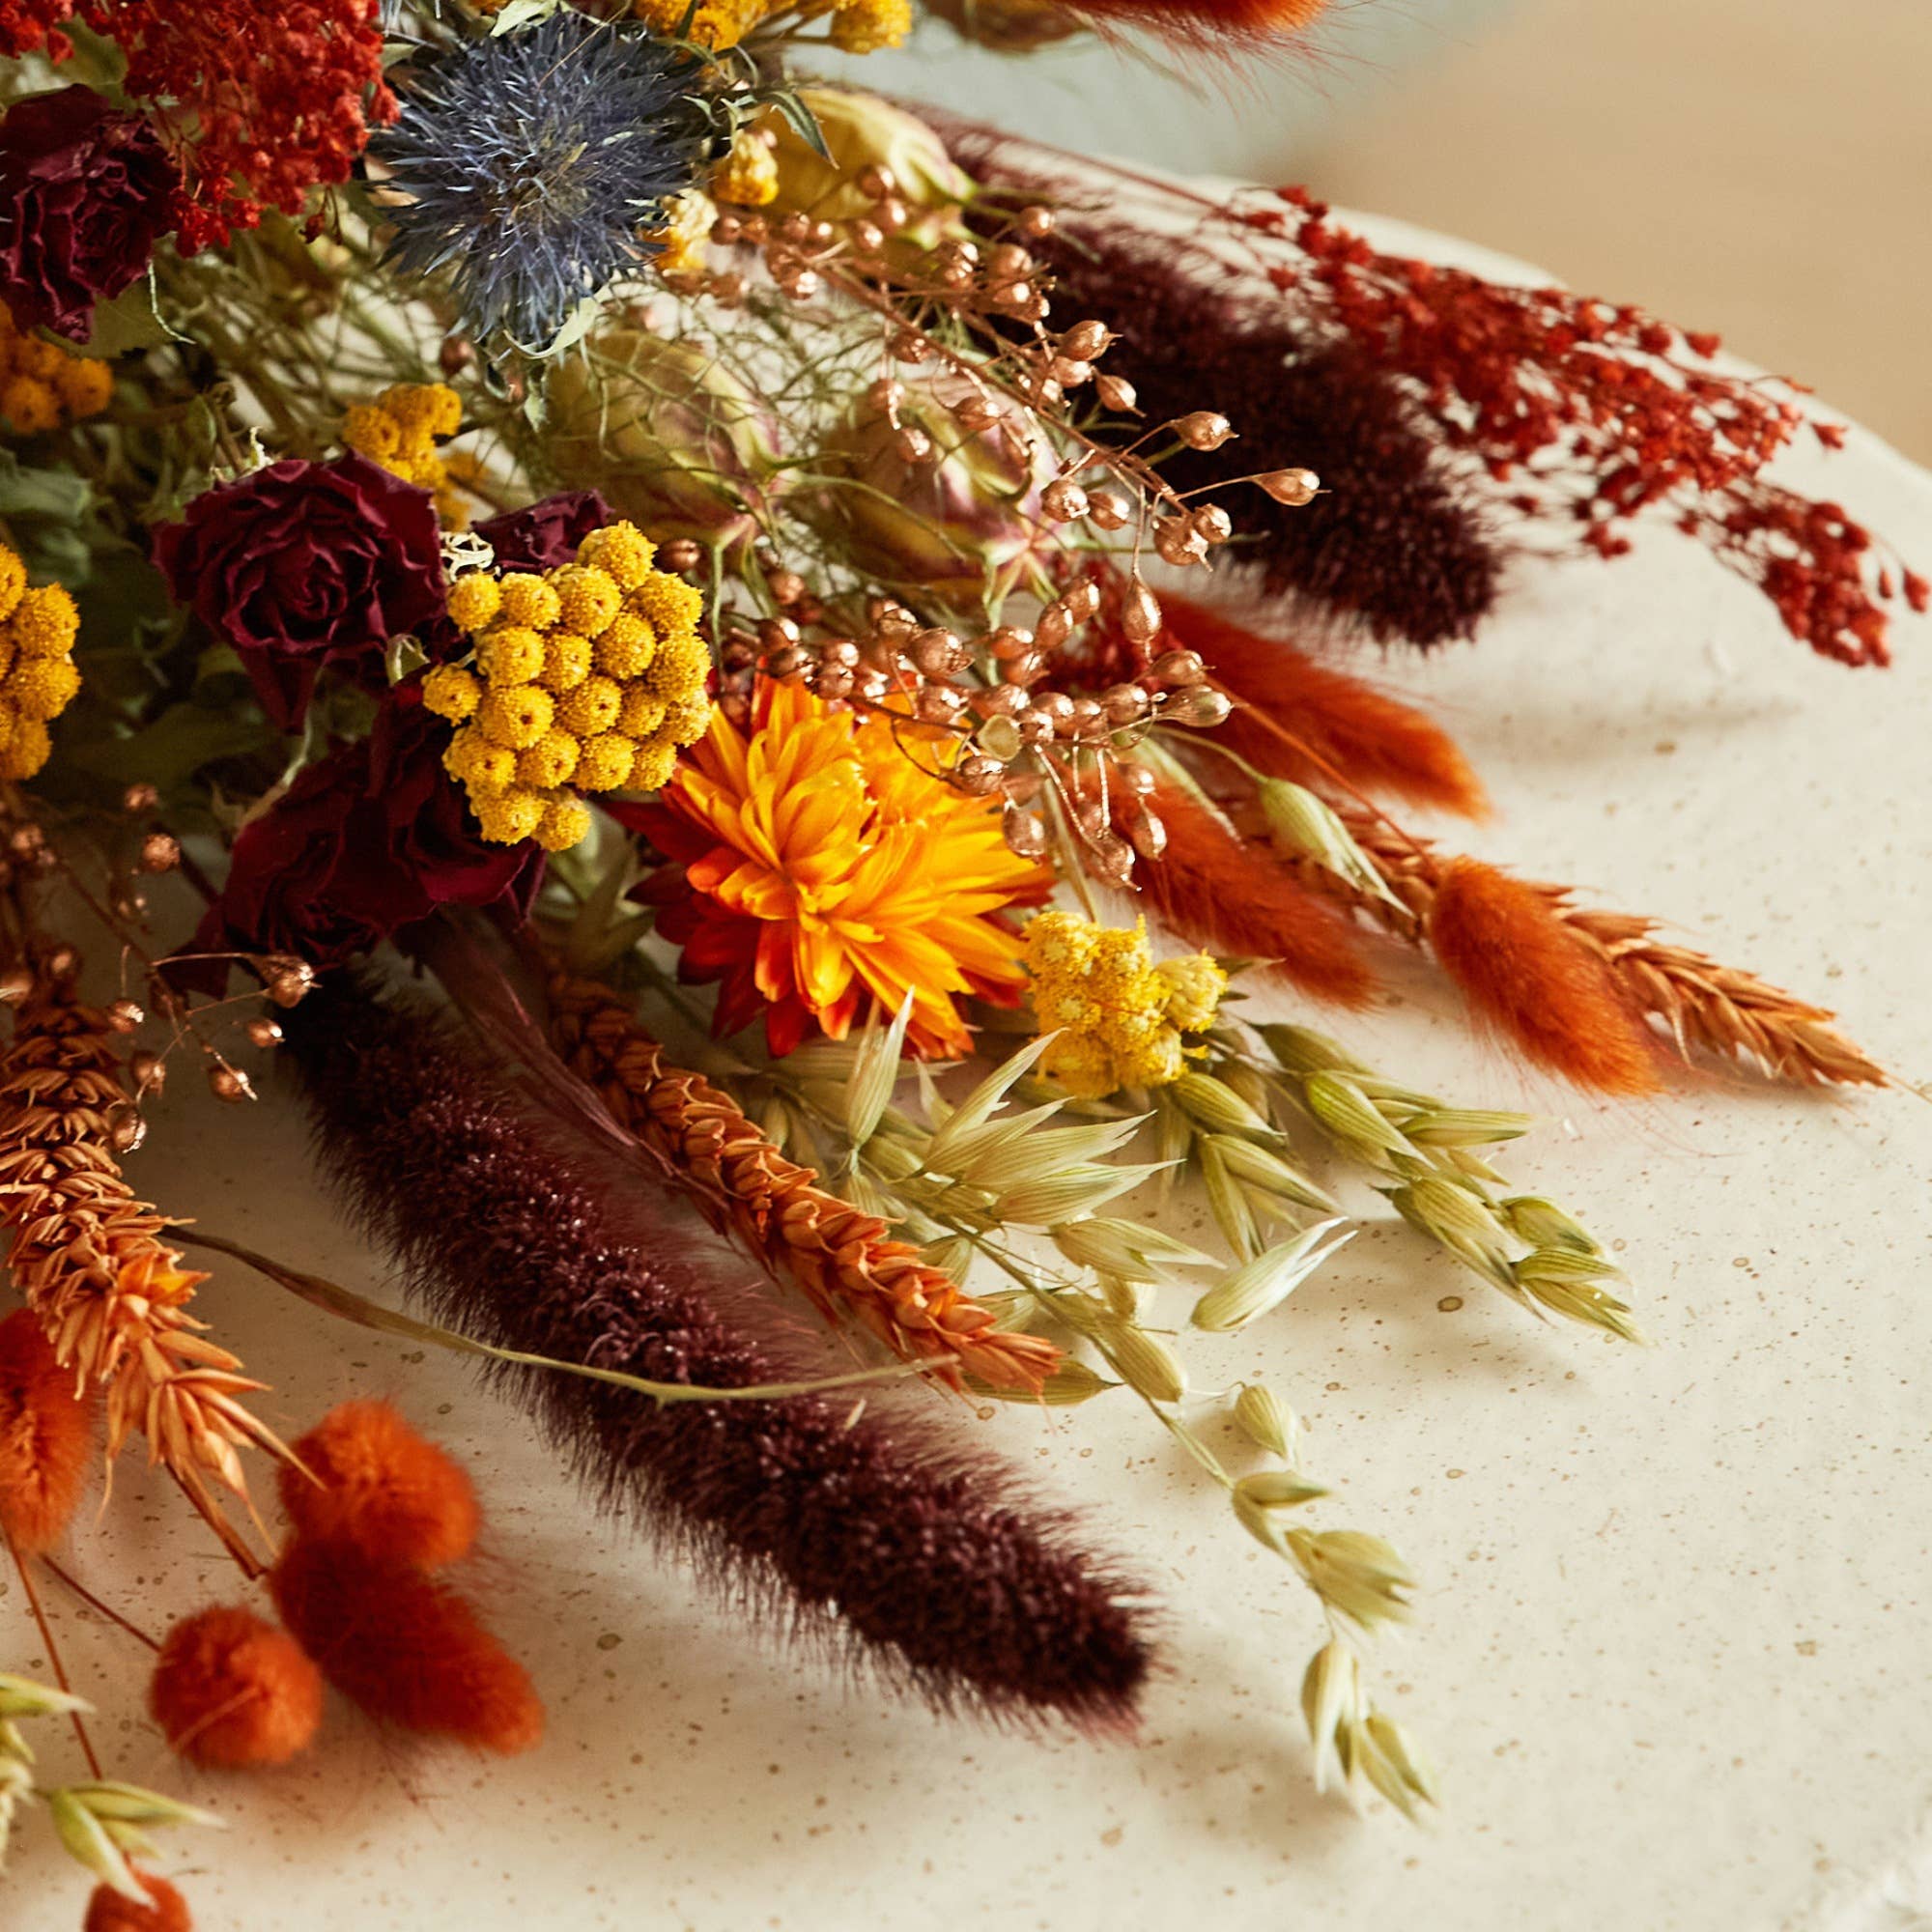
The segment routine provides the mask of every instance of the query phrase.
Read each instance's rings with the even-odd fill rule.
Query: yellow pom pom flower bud
[[[26,718],[45,721],[56,718],[80,689],[79,671],[68,658],[22,659],[6,680],[5,693],[8,701]]]
[[[574,633],[554,629],[546,636],[543,667],[537,681],[554,694],[560,695],[582,684],[590,671],[593,650],[590,640]]]
[[[113,369],[106,361],[91,357],[73,356],[66,358],[52,379],[53,387],[70,419],[78,420],[96,415],[105,409],[112,398],[114,386]]]
[[[693,746],[705,736],[711,723],[712,707],[708,699],[680,700],[669,705],[661,731],[663,736],[678,747]]]
[[[457,579],[448,592],[448,613],[459,629],[467,634],[473,635],[483,630],[497,617],[501,607],[501,590],[497,580],[485,572],[472,572]]]
[[[545,632],[558,622],[560,598],[544,577],[524,573],[505,575],[499,582],[502,621]]]
[[[582,738],[610,731],[617,722],[622,702],[622,694],[617,684],[610,677],[594,673],[557,699],[556,715],[566,727]]]
[[[675,747],[661,739],[652,737],[638,746],[632,770],[628,780],[629,789],[654,791],[659,789],[668,781],[676,766]]]
[[[595,664],[600,670],[619,680],[637,677],[648,667],[657,649],[657,636],[649,621],[626,610],[619,612],[595,642]]]
[[[521,787],[514,787],[498,795],[485,798],[476,804],[477,814],[485,838],[494,842],[511,844],[531,837],[543,820],[549,803],[540,793]]]
[[[1216,960],[1204,952],[1157,963],[1154,971],[1167,990],[1165,1016],[1172,1025],[1185,1032],[1201,1032],[1213,1024],[1229,979]]]
[[[581,789],[591,792],[614,790],[625,786],[630,781],[637,753],[635,744],[627,737],[612,732],[596,735],[584,742],[575,772],[575,782]]]
[[[664,723],[668,708],[664,700],[642,684],[632,684],[625,688],[615,729],[630,739],[642,739],[656,732]]]
[[[57,393],[48,383],[30,376],[16,375],[0,386],[0,415],[7,417],[17,434],[27,436],[43,434],[59,426],[62,418]]]
[[[395,419],[380,408],[366,404],[353,406],[345,414],[340,438],[347,447],[384,465],[396,456],[401,440],[401,432]]]
[[[494,686],[523,685],[535,681],[545,665],[545,640],[537,631],[513,623],[496,625],[479,639],[477,657],[484,678]]]
[[[515,783],[517,753],[507,748],[491,744],[472,730],[469,734],[476,738],[476,748],[469,757],[466,780],[473,798],[484,798],[507,791]]]
[[[578,547],[578,562],[599,569],[609,576],[622,591],[631,591],[652,575],[656,552],[654,543],[632,522],[619,522],[589,533]]]
[[[516,754],[516,777],[522,783],[540,789],[553,789],[565,783],[578,769],[581,750],[579,740],[567,730],[554,727],[534,744]]]
[[[650,692],[669,702],[689,699],[702,694],[711,667],[710,653],[701,639],[688,634],[662,638],[651,664],[642,678]]]
[[[67,655],[72,648],[78,630],[78,612],[69,593],[58,584],[26,589],[18,599],[9,622],[14,644],[23,657],[55,658]]]
[[[552,574],[551,582],[560,602],[560,620],[567,629],[595,639],[602,633],[623,606],[624,599],[613,578],[595,566],[566,565]]]
[[[0,622],[12,617],[26,588],[25,567],[17,554],[0,544]]]
[[[434,714],[452,723],[462,723],[475,713],[483,696],[481,684],[469,669],[453,666],[438,666],[426,674],[422,687],[424,705]]]
[[[704,600],[696,587],[666,573],[654,571],[629,591],[626,600],[631,609],[650,621],[662,639],[677,633],[692,633],[703,615]]]
[[[477,713],[477,723],[486,737],[493,743],[518,752],[536,743],[555,723],[555,706],[549,693],[533,685],[496,687],[484,696]]]
[[[545,851],[559,852],[573,847],[587,836],[591,828],[591,815],[587,807],[575,798],[562,797],[550,802],[533,835]]]
[[[51,753],[51,742],[44,724],[38,720],[22,718],[14,726],[4,748],[0,750],[0,780],[16,781],[31,778],[44,766]]]

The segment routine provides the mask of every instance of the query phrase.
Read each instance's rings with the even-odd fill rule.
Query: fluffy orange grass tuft
[[[446,1452],[418,1434],[392,1404],[378,1399],[342,1403],[293,1446],[300,1466],[285,1465],[279,1473],[279,1499],[298,1536],[352,1543],[368,1554],[433,1571],[462,1558],[473,1546],[479,1523],[479,1506],[469,1475]]]
[[[147,1891],[150,1903],[145,1906],[130,1900],[104,1884],[96,1888],[89,1900],[81,1932],[192,1932],[193,1919],[184,1896],[172,1884],[159,1876],[135,1870],[135,1881]]]
[[[1308,28],[1324,12],[1328,0],[1067,0],[1071,10],[1100,21],[1141,27],[1189,41],[1241,41],[1291,40]]]
[[[203,1766],[227,1770],[285,1764],[312,1744],[321,1722],[324,1688],[318,1667],[288,1634],[240,1605],[215,1605],[177,1622],[163,1642],[150,1686],[150,1711],[174,1752]]]
[[[448,1584],[403,1562],[372,1555],[347,1543],[296,1539],[270,1575],[270,1587],[284,1621],[332,1685],[371,1716],[415,1733],[448,1737],[479,1749],[511,1755],[536,1746],[544,1730],[544,1708],[525,1670],[482,1625],[470,1604]]]
[[[62,1368],[34,1313],[22,1309],[0,1322],[0,1524],[21,1554],[42,1554],[59,1543],[78,1504],[94,1452],[96,1402],[75,1394],[75,1375]]]
[[[1656,1092],[1662,1086],[1648,1031],[1603,959],[1567,927],[1544,892],[1478,861],[1461,856],[1448,862],[1428,915],[1428,936],[1437,958],[1480,1018],[1511,1039],[1534,1062],[1583,1086],[1610,1095],[1633,1096]]]
[[[1362,1007],[1373,994],[1374,981],[1348,923],[1300,884],[1262,845],[1243,841],[1208,808],[1175,786],[1158,786],[1148,802],[1168,831],[1166,848],[1160,861],[1141,861],[1134,869],[1142,894],[1168,927],[1184,940],[1221,952],[1262,959],[1303,991],[1345,1007]]]
[[[1168,596],[1162,605],[1171,640],[1203,656],[1210,676],[1238,706],[1215,737],[1264,774],[1306,783],[1341,781],[1353,787],[1476,818],[1488,815],[1488,801],[1481,782],[1460,747],[1433,719],[1375,685],[1326,665],[1283,640],[1257,636],[1217,610]]]

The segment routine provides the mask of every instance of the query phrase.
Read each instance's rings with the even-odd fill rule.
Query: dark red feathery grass
[[[1029,1509],[993,1460],[935,1443],[892,1405],[812,1397],[661,1406],[617,1387],[541,1371],[513,1378],[522,1395],[593,1485],[747,1607],[875,1668],[941,1709],[962,1706],[1012,1719],[1057,1716],[1096,1727],[1129,1720],[1151,1664],[1144,1612],[1126,1602],[1126,1579],[1084,1549],[1064,1521]],[[320,990],[284,1019],[292,1056],[303,1075],[321,1156],[364,1223],[402,1264],[412,1293],[446,1320],[506,1346],[670,1382],[739,1388],[800,1377],[725,1319],[718,1301],[738,1292],[721,1252],[656,1203],[628,1198],[622,1218],[583,1172],[590,1155],[545,1138],[489,1070],[429,1016],[343,984]]]
[[[1488,803],[1476,774],[1452,737],[1425,714],[1376,686],[1315,659],[1283,640],[1258,636],[1221,611],[1167,594],[1161,600],[1169,640],[1201,654],[1212,680],[1240,705],[1215,735],[1263,773],[1305,783],[1334,781],[1474,817],[1486,815]]]
[[[442,1578],[349,1544],[296,1538],[269,1575],[270,1590],[286,1624],[316,1661],[330,1684],[374,1718],[417,1734],[451,1738],[478,1749],[510,1755],[534,1747],[542,1739],[545,1712],[527,1674],[482,1624],[469,1601]]]
[[[35,1315],[22,1309],[0,1322],[0,1522],[22,1554],[43,1553],[60,1542],[79,1502],[93,1452],[95,1403],[76,1395],[72,1372],[62,1369]]]
[[[420,1435],[390,1402],[365,1400],[343,1403],[293,1445],[297,1462],[279,1471],[279,1492],[285,1513],[298,1537],[350,1542],[368,1553],[433,1571],[462,1558],[473,1546],[479,1523],[479,1506],[469,1474],[440,1448]]]
[[[1440,964],[1461,988],[1475,1013],[1520,1047],[1532,1061],[1588,1089],[1622,1097],[1649,1094],[1660,1088],[1655,1052],[1641,1018],[1623,996],[1603,958],[1586,948],[1556,915],[1548,895],[1481,862],[1460,856],[1449,863],[1437,885],[1428,923],[1429,941]]]
[[[167,1879],[130,1867],[137,1883],[147,1891],[150,1903],[141,1906],[104,1884],[97,1887],[90,1897],[81,1932],[193,1932],[193,1918],[183,1895]]]
[[[163,1641],[150,1685],[150,1712],[175,1753],[209,1768],[240,1769],[274,1766],[288,1762],[312,1743],[321,1722],[324,1685],[317,1666],[291,1635],[240,1605],[215,1605],[176,1623]]]
[[[1371,998],[1375,983],[1348,922],[1293,877],[1263,845],[1240,839],[1207,807],[1173,786],[1158,787],[1148,802],[1166,829],[1167,844],[1161,860],[1137,862],[1133,877],[1163,924],[1186,941],[1224,954],[1261,959],[1301,990],[1344,1007],[1362,1007]]]

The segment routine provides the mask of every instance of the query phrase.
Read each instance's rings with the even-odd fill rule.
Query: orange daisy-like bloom
[[[954,1057],[969,1051],[970,1037],[955,1001],[961,993],[1015,1005],[1026,985],[1017,932],[998,916],[1005,908],[1044,898],[1052,873],[1006,847],[997,801],[963,796],[921,767],[949,755],[953,739],[900,723],[900,733],[919,735],[902,749],[892,721],[823,700],[799,686],[766,685],[749,737],[716,712],[707,736],[686,757],[656,806],[621,811],[669,861],[640,891],[660,907],[660,931],[683,947],[680,973],[687,980],[722,980],[716,1031],[734,1033],[763,1013],[772,1051],[785,1054],[815,1029],[842,1038],[863,1010],[895,1013],[912,993],[908,1043],[923,1057]]]

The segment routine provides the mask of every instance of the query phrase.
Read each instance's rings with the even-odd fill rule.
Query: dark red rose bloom
[[[384,686],[384,648],[395,636],[424,631],[444,617],[445,588],[440,531],[431,496],[357,454],[325,464],[290,459],[197,497],[182,521],[155,531],[155,556],[175,597],[240,654],[273,723],[287,730],[301,723],[319,671],[326,664],[377,690]]]
[[[283,796],[240,833],[227,880],[189,949],[192,952],[289,952],[320,967],[339,964],[445,906],[488,906],[503,901],[520,913],[526,910],[541,879],[544,855],[532,840],[507,846],[485,841],[440,760],[448,729],[423,708],[414,683],[401,687],[381,709],[370,739],[341,747],[300,774]],[[213,984],[227,974],[193,974],[194,983]]]
[[[75,86],[20,99],[0,119],[0,297],[21,327],[45,326],[78,342],[88,336],[95,302],[116,297],[145,272],[156,239],[173,223],[178,208],[178,172],[152,125],[140,115],[119,112],[88,87]]]

